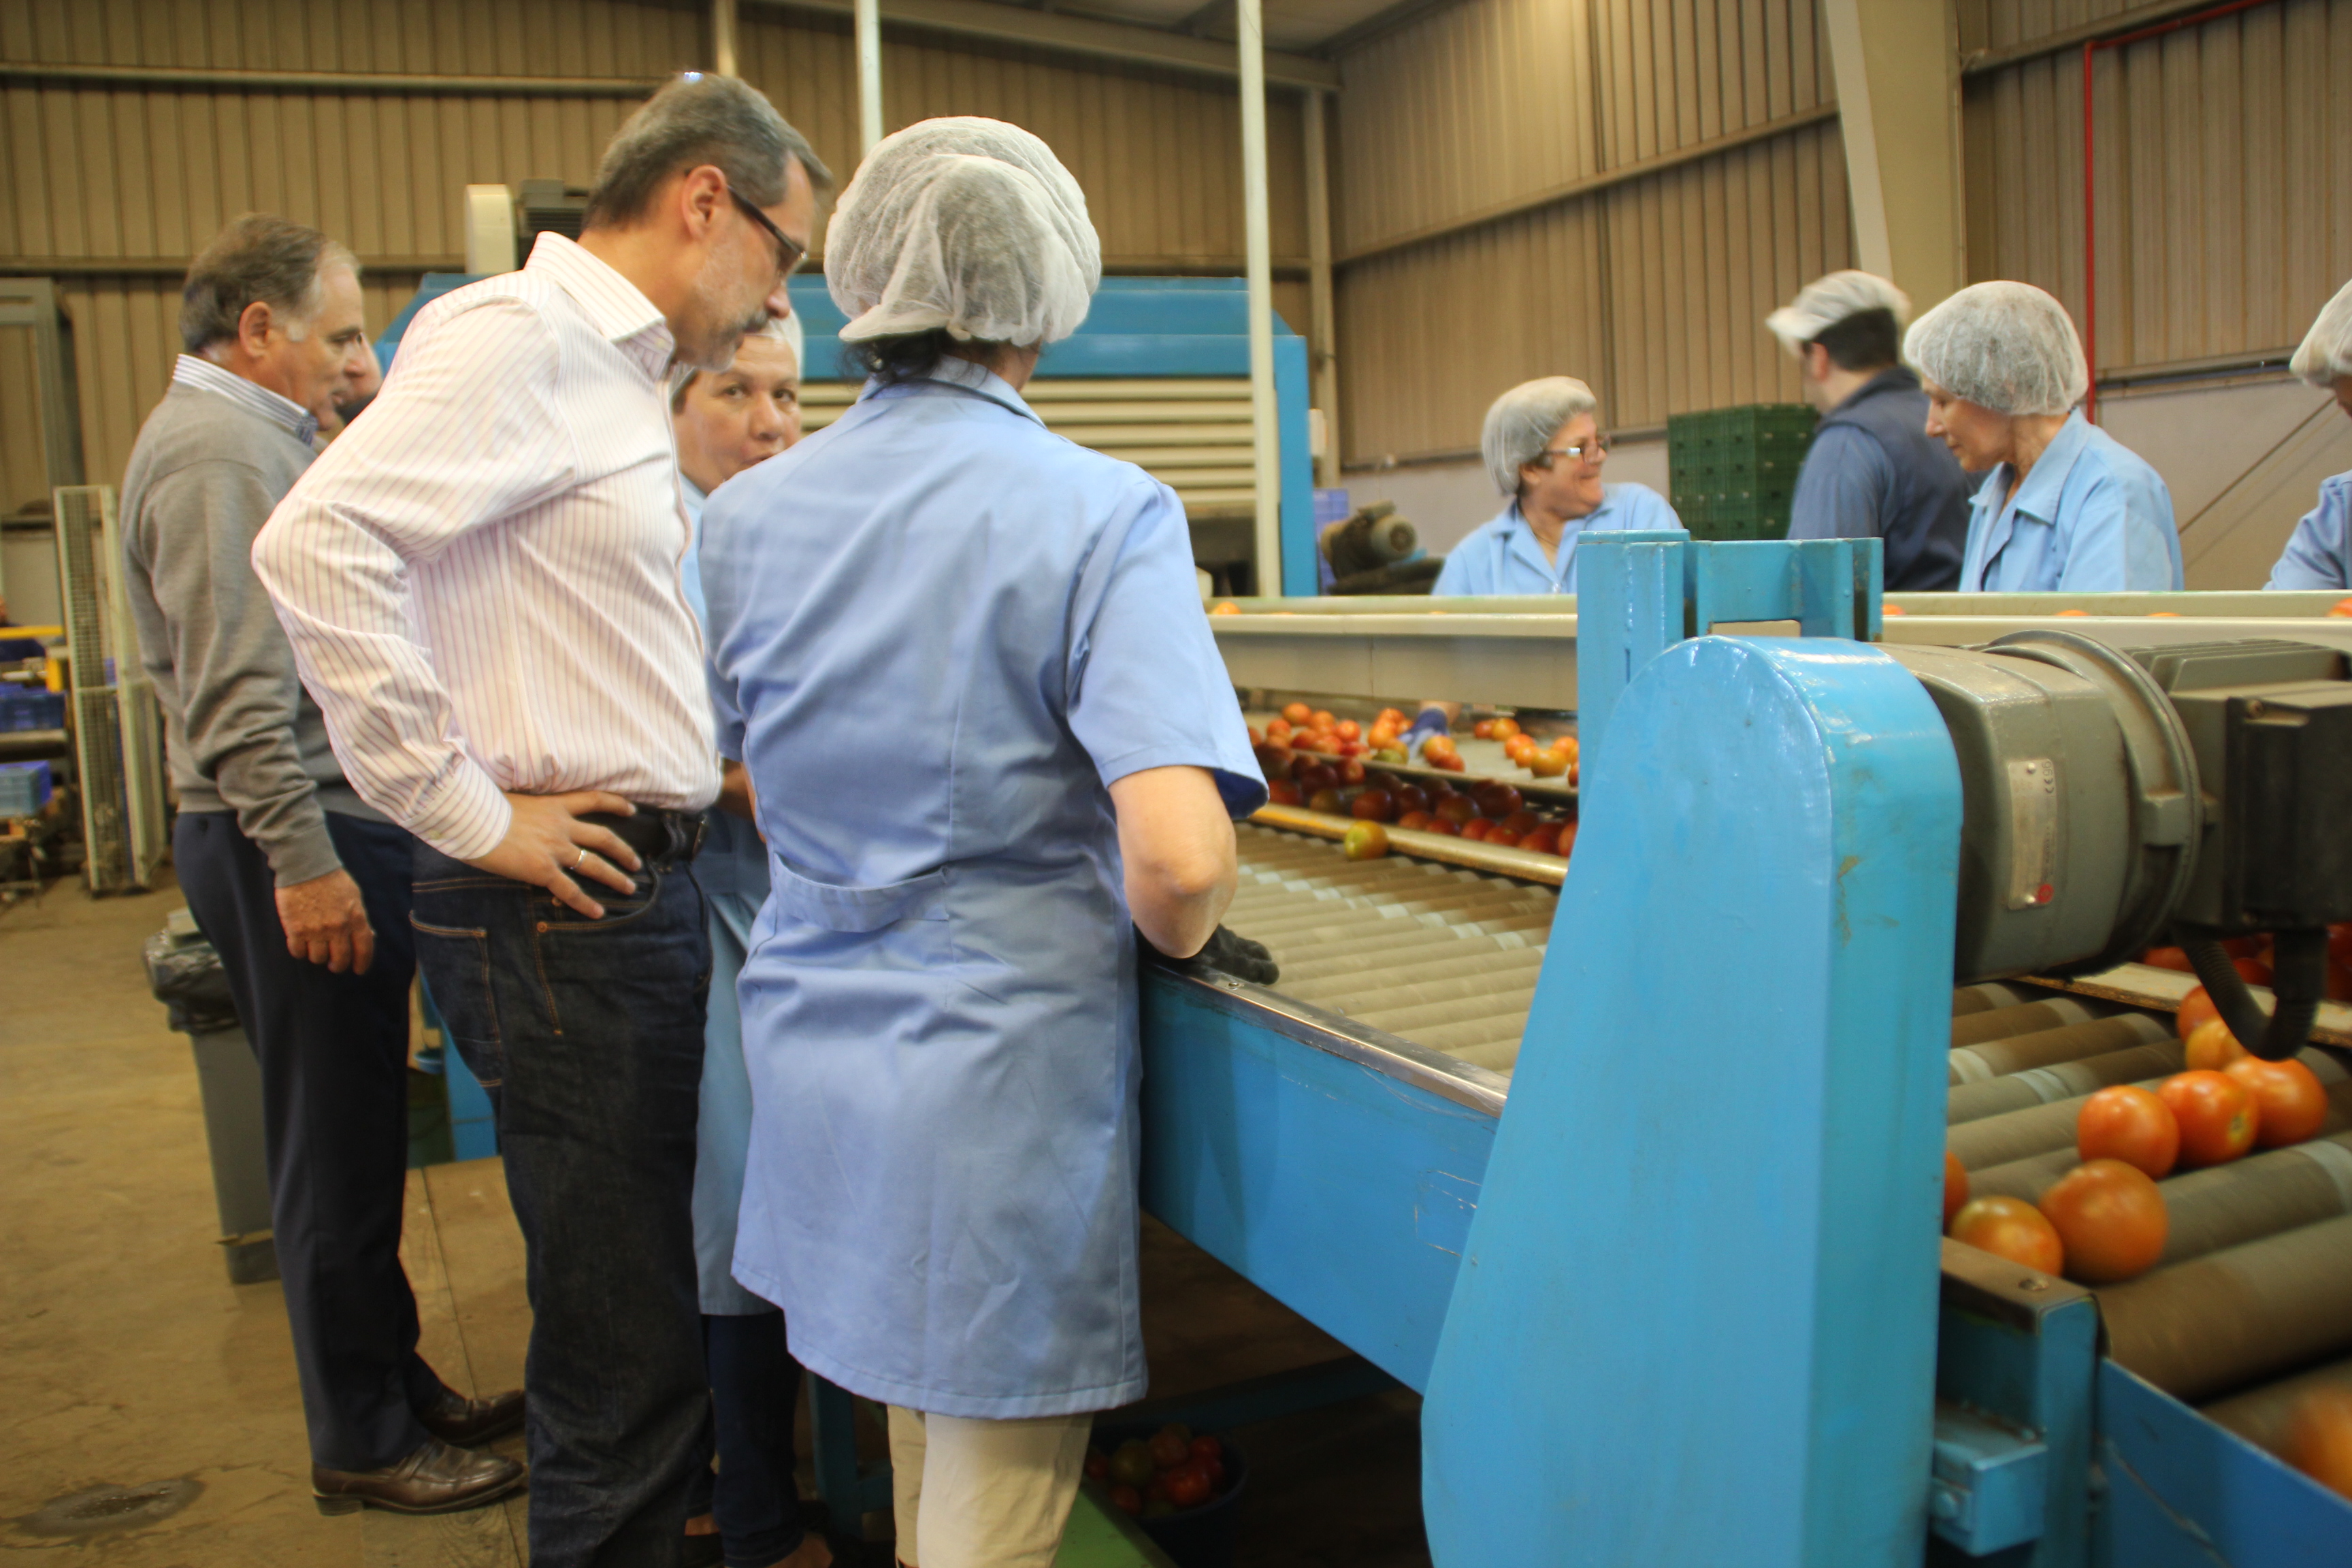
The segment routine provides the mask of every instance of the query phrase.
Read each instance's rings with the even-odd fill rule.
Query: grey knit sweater
[[[120,512],[128,589],[142,653],[163,710],[171,770],[183,811],[235,811],[240,829],[266,853],[279,888],[326,875],[341,865],[323,816],[329,811],[383,821],[345,782],[317,706],[300,685],[289,643],[251,564],[252,541],[312,458],[312,448],[293,431],[239,399],[176,381],[142,427],[125,473]]]

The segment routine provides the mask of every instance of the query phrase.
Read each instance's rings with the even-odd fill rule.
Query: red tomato
[[[2157,1093],[2137,1085],[2116,1085],[2098,1090],[2087,1099],[2077,1117],[2078,1154],[2086,1162],[2107,1160],[2126,1163],[2155,1180],[2170,1173],[2179,1157],[2181,1133],[2174,1112]]]
[[[1427,811],[1417,810],[1405,813],[1396,819],[1395,826],[1401,829],[1415,831],[1427,831],[1433,819]]]
[[[1433,816],[1460,828],[1477,816],[1475,807],[1467,797],[1455,794],[1439,800],[1433,808]]]
[[[2168,1212],[2157,1184],[2144,1171],[2117,1159],[2097,1159],[2077,1167],[2045,1193],[2039,1206],[2058,1234],[2064,1250],[2067,1274],[2080,1282],[2096,1284],[2126,1280],[2145,1272],[2161,1259],[2168,1232]]]
[[[1317,763],[1310,758],[1303,760],[1303,765],[1295,765],[1291,775],[1303,791],[1310,795],[1319,790],[1338,787],[1339,781],[1337,771],[1329,765]]]
[[[2266,986],[2273,984],[2274,973],[2272,965],[2257,958],[2241,957],[2232,960],[2233,966],[2247,984]]]
[[[1204,1467],[1189,1462],[1169,1472],[1167,1478],[1167,1489],[1170,1500],[1181,1509],[1196,1507],[1209,1500],[1213,1492],[1212,1483]]]
[[[1580,825],[1578,820],[1571,819],[1560,826],[1559,853],[1564,858],[1570,856],[1577,839]]]
[[[1384,723],[1377,723],[1365,733],[1365,742],[1374,751],[1385,750],[1393,745],[1399,732],[1396,729]]]
[[[1491,846],[1501,847],[1517,847],[1520,842],[1520,836],[1509,829],[1507,826],[1499,823],[1492,826],[1485,837],[1485,841]]]
[[[1268,805],[1286,806],[1297,806],[1303,805],[1303,798],[1298,784],[1287,779],[1280,779],[1270,782],[1268,787]]]
[[[2225,1075],[2242,1084],[2254,1099],[2257,1113],[2256,1142],[2262,1148],[2279,1148],[2305,1142],[2317,1133],[2326,1122],[2329,1104],[2327,1094],[2309,1068],[2297,1060],[2268,1061],[2248,1056],[2227,1068]]]
[[[1482,815],[1497,821],[1507,818],[1522,808],[1524,802],[1520,793],[1514,787],[1497,783],[1487,783],[1471,791],[1471,797]]]
[[[1350,861],[1364,860],[1384,858],[1391,852],[1391,844],[1385,828],[1378,822],[1358,821],[1348,829],[1343,840],[1343,854]]]
[[[2340,965],[2352,966],[2352,921],[2329,925],[2328,952],[2331,962]]]
[[[2219,1009],[2201,984],[2190,990],[2181,1004],[2176,1018],[2176,1033],[2185,1042],[2200,1025],[2219,1019]]]
[[[2149,948],[2141,957],[2140,962],[2150,966],[2193,973],[2194,967],[2182,949],[2177,946]]]
[[[1401,783],[1391,790],[1401,811],[1426,811],[1432,808],[1432,800],[1428,793],[1416,784]]]
[[[2258,1133],[2260,1110],[2245,1085],[2216,1070],[2189,1070],[2166,1079],[2158,1091],[2180,1125],[2182,1165],[2190,1168],[2223,1163],[2242,1156],[2253,1144]]]
[[[2290,1415],[2281,1457],[2315,1480],[2348,1499],[2352,1499],[2352,1388],[2338,1384],[2313,1389],[2299,1399]],[[2352,600],[2347,600],[2333,613],[2352,614]]]
[[[1556,750],[1539,749],[1527,754],[1524,764],[1534,776],[1540,778],[1561,777],[1570,765],[1567,752]]]
[[[1214,616],[1222,616],[1237,615],[1242,613],[1238,605],[1231,601],[1221,601],[1212,607],[1208,614]]]
[[[1336,732],[1338,721],[1334,714],[1328,710],[1316,710],[1311,713],[1309,721],[1310,728],[1326,732]]]
[[[1359,757],[1344,757],[1336,764],[1335,771],[1339,783],[1344,786],[1364,783],[1367,772],[1365,765]]]
[[[1426,737],[1422,743],[1422,750],[1425,758],[1433,759],[1440,756],[1458,753],[1458,744],[1450,734],[1435,733]]]
[[[1302,701],[1295,701],[1286,705],[1282,710],[1282,719],[1294,727],[1308,725],[1313,717],[1313,710],[1308,704]]]
[[[1387,792],[1375,788],[1367,788],[1356,797],[1350,808],[1351,815],[1359,819],[1375,822],[1388,822],[1396,816],[1394,801]]]
[[[1523,837],[1536,827],[1541,824],[1542,819],[1536,812],[1523,806],[1502,818],[1502,825]]]
[[[1444,837],[1459,837],[1461,828],[1454,823],[1444,817],[1433,817],[1427,825],[1426,831]]]
[[[1491,733],[1493,739],[1507,742],[1522,734],[1522,728],[1515,720],[1507,717],[1494,719]]]
[[[1370,754],[1371,749],[1364,741],[1337,740],[1332,743],[1340,756],[1354,758]]]
[[[2003,1196],[1972,1198],[1955,1215],[1948,1233],[1955,1240],[2048,1274],[2062,1273],[2064,1262],[2063,1246],[2055,1229],[2039,1210],[2019,1199]]]
[[[1556,825],[1543,824],[1533,828],[1521,841],[1518,847],[1526,851],[1559,856],[1559,828]]]
[[[2352,598],[2347,598],[2336,603],[2326,614],[2331,616],[2352,616]]]
[[[1287,720],[1278,717],[1269,721],[1266,729],[1266,734],[1269,740],[1279,740],[1286,739],[1294,733],[1294,727]]]
[[[1466,763],[1457,753],[1450,752],[1444,754],[1425,757],[1430,764],[1443,771],[1456,773],[1466,773]]]
[[[2189,1069],[2221,1071],[2249,1055],[2225,1024],[2218,1018],[2198,1025],[2185,1039],[2185,1066]]]
[[[1250,742],[1254,749],[1263,744],[1265,740],[1263,732],[1256,726],[1244,726]]]
[[[2331,961],[2326,969],[2326,999],[2337,1002],[2352,1002],[2352,968]]]
[[[1494,728],[1496,721],[1488,719],[1475,721],[1473,728],[1474,739],[1486,740],[1494,738]]]
[[[1460,825],[1460,837],[1469,841],[1486,841],[1494,825],[1484,818],[1474,816]]]
[[[1263,774],[1269,779],[1278,776],[1286,776],[1292,773],[1297,754],[1288,748],[1269,743],[1256,748],[1254,753]]]
[[[1354,720],[1344,720],[1339,721],[1335,727],[1339,737],[1344,741],[1356,741],[1362,737],[1363,730],[1361,725]]]
[[[1142,1495],[1136,1487],[1122,1483],[1111,1487],[1109,1496],[1113,1506],[1129,1517],[1139,1517],[1143,1510],[1144,1501]]]
[[[1320,813],[1338,814],[1341,812],[1343,804],[1337,789],[1328,787],[1313,792],[1308,797],[1307,803],[1307,809]]]
[[[1185,1463],[1190,1458],[1191,1432],[1188,1428],[1178,1423],[1170,1423],[1159,1429],[1148,1442],[1154,1466],[1161,1469],[1170,1469]]]
[[[1407,715],[1401,710],[1392,707],[1382,708],[1377,716],[1378,721],[1401,729],[1407,721]]]
[[[1523,766],[1541,749],[1532,738],[1521,734],[1514,737],[1504,744],[1507,758]]]
[[[1085,1458],[1084,1468],[1087,1478],[1098,1482],[1108,1478],[1110,1470],[1108,1456],[1097,1448],[1089,1447]]]
[[[1969,1202],[1969,1183],[1968,1173],[1955,1155],[1948,1148],[1945,1158],[1943,1205],[1943,1222],[1948,1230],[1955,1216]]]

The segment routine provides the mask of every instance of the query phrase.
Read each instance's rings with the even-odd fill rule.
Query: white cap
[[[2352,282],[2348,282],[2323,308],[2290,362],[2290,372],[2312,385],[2328,389],[2337,378],[2352,374]]]
[[[2090,374],[2080,338],[2063,306],[2045,290],[2017,281],[1989,281],[1962,289],[1942,301],[1911,326],[1905,340],[1905,356],[1924,376],[1952,395],[1997,413],[2014,416],[2066,414],[2087,395]]]
[[[1898,331],[1910,314],[1908,298],[1889,280],[1860,270],[1846,269],[1827,274],[1803,288],[1790,304],[1770,313],[1763,322],[1792,356],[1831,327],[1864,311],[1884,309],[1893,312]]]
[[[1034,346],[1068,337],[1083,321],[1100,278],[1100,247],[1080,187],[1042,140],[1017,126],[980,117],[921,121],[875,145],[841,197],[825,241],[825,278],[834,300],[851,319],[838,335],[845,342],[944,329],[954,338]]]

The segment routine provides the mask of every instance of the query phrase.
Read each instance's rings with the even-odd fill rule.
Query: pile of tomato
[[[1209,1502],[1231,1489],[1224,1444],[1214,1436],[1196,1435],[1181,1423],[1169,1423],[1147,1438],[1129,1439],[1109,1453],[1090,1445],[1085,1459],[1085,1474],[1091,1481],[1108,1486],[1110,1503],[1130,1516],[1150,1519],[1168,1517]]]
[[[2325,995],[2331,1001],[2352,1003],[2352,922],[2330,925]],[[2232,964],[2248,984],[2270,986],[2273,982],[2273,954],[2268,935],[2227,939],[2221,944],[2231,957]],[[2193,973],[2193,965],[2179,946],[2163,946],[2148,949],[2138,961],[2150,966]]]
[[[1547,744],[1526,733],[1514,718],[1503,717],[1477,721],[1474,726],[1474,738],[1501,742],[1507,759],[1537,778],[1565,778],[1571,786],[1578,783],[1580,746],[1575,736],[1558,736]]]
[[[2319,1133],[2327,1117],[2328,1096],[2315,1074],[2299,1060],[2266,1061],[2248,1054],[2218,1016],[2201,986],[2191,992],[2175,1022],[2186,1043],[2185,1069],[2155,1086],[2113,1085],[2086,1097],[2077,1119],[2077,1151],[2084,1161],[2032,1205],[2009,1196],[1968,1197],[1968,1174],[1948,1150],[1944,1215],[1951,1237],[2030,1267],[2094,1285],[2132,1279],[2161,1260],[2168,1233],[2168,1215],[2158,1183],[2175,1170],[2225,1164],[2258,1149],[2283,1149]]]
[[[1518,789],[1498,781],[1480,781],[1464,791],[1442,780],[1424,785],[1364,766],[1360,758],[1344,757],[1328,763],[1311,753],[1278,757],[1274,747],[1262,745],[1257,755],[1269,778],[1269,803],[1356,818],[1346,845],[1350,858],[1374,858],[1388,852],[1387,826],[1566,858],[1573,848],[1578,825],[1573,817],[1548,816],[1528,806]]]

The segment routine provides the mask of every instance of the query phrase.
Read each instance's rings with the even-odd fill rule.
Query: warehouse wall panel
[[[605,142],[634,105],[627,100],[130,89],[14,84],[0,89],[0,259],[70,258],[85,266],[59,273],[60,292],[77,325],[86,454],[93,477],[119,475],[142,417],[163,391],[173,350],[178,279],[152,273],[88,276],[89,262],[184,259],[240,211],[272,210],[326,229],[366,258],[393,259],[369,279],[370,324],[379,327],[413,290],[419,269],[462,255],[461,186],[551,177],[588,184]],[[0,58],[15,61],[252,69],[651,79],[707,61],[707,6],[698,0],[395,0],[360,8],[282,0],[18,0],[0,8]],[[885,100],[891,127],[940,113],[981,113],[1028,125],[1055,145],[1086,189],[1111,264],[1231,269],[1244,250],[1237,97],[1230,82],[979,44],[954,47],[895,30],[885,37]],[[845,180],[856,162],[854,57],[847,21],[746,9],[738,34],[744,75],[769,93]],[[1305,256],[1303,163],[1298,100],[1278,93],[1269,103],[1270,177],[1276,259]],[[1278,284],[1276,307],[1304,330],[1303,284]]]
[[[2294,345],[2321,304],[2352,274],[2352,0],[2273,0],[2272,4],[2097,54],[2094,70],[2097,278],[2097,349],[2102,372],[2242,355]],[[2084,321],[2081,53],[2071,50],[1969,78],[1964,93],[1971,276],[2019,278],[2050,289]],[[1996,47],[2095,19],[2100,13],[2061,5],[2021,11],[1986,1],[1973,24]]]
[[[1337,195],[1340,250],[1361,248],[1821,105],[1834,98],[1825,36],[1814,0],[1480,0],[1440,10],[1349,53],[1341,64],[1346,89],[1339,96],[1339,138],[1347,156]]]

